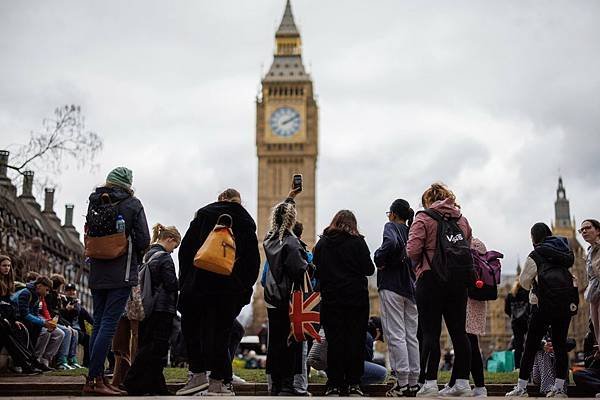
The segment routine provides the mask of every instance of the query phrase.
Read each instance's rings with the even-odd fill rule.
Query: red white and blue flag
[[[289,335],[288,342],[292,342],[292,338],[297,342],[303,342],[311,337],[319,343],[321,342],[321,338],[318,333],[320,329],[320,312],[319,312],[321,297],[319,292],[299,290],[293,290],[291,296],[289,308],[289,314],[291,330]]]

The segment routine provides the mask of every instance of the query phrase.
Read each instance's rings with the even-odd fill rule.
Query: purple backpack
[[[474,281],[473,285],[469,287],[468,294],[471,299],[482,301],[496,300],[498,296],[498,292],[497,288],[501,278],[501,265],[500,260],[504,255],[496,251],[489,251],[485,254],[481,254],[474,250],[470,250],[472,251],[474,270]]]

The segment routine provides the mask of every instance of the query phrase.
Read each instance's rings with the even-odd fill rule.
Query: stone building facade
[[[290,2],[288,0],[281,22],[275,36],[276,45],[273,62],[261,82],[261,90],[256,100],[256,145],[258,161],[258,216],[257,220],[259,244],[269,230],[271,209],[284,199],[290,190],[293,174],[303,174],[303,190],[296,200],[298,219],[304,226],[303,239],[311,249],[316,240],[316,207],[315,203],[316,173],[318,150],[318,108],[314,93],[312,80],[303,63],[300,33],[295,23]],[[266,320],[266,311],[261,285],[256,285],[253,301],[253,325],[249,331],[256,332]],[[260,246],[263,261],[264,255]]]
[[[80,234],[73,225],[74,206],[69,204],[65,205],[65,219],[63,224],[54,209],[54,188],[46,188],[43,208],[36,200],[33,194],[34,171],[24,171],[21,194],[17,195],[17,188],[7,174],[10,155],[8,151],[0,151],[0,253],[9,255],[12,259],[16,280],[23,281],[27,271],[35,271],[48,276],[54,273],[59,273],[65,276],[67,282],[76,283],[83,305],[91,312],[91,294],[88,288],[89,267],[84,262],[84,247],[80,240]]]

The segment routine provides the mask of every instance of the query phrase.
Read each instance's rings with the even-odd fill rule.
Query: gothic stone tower
[[[588,329],[589,310],[583,296],[584,291],[587,286],[587,278],[585,262],[585,251],[577,239],[576,234],[576,224],[574,219],[571,219],[570,212],[570,203],[566,196],[566,191],[564,187],[562,177],[559,177],[557,192],[555,203],[555,217],[552,229],[554,235],[566,237],[573,252],[575,257],[575,262],[571,272],[577,279],[580,301],[578,313],[572,318],[570,327],[569,336],[575,338],[577,342],[577,349],[583,349],[583,339]]]
[[[298,218],[304,225],[303,239],[311,249],[315,242],[315,203],[316,169],[318,150],[318,107],[314,96],[312,79],[303,66],[301,47],[301,38],[293,16],[290,1],[287,1],[283,17],[275,36],[276,47],[273,61],[268,71],[261,81],[262,87],[256,102],[256,144],[258,160],[258,235],[260,243],[268,231],[270,212],[274,205],[284,200],[291,187],[292,176],[298,173],[303,175],[303,193],[296,198]],[[254,296],[254,317],[253,328],[257,330],[266,318],[262,289],[258,284]]]

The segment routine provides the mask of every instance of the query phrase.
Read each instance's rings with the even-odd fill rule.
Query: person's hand
[[[52,320],[48,320],[44,321],[44,326],[48,331],[53,331],[56,327]]]
[[[74,304],[71,303],[67,304],[66,309],[66,310],[71,311],[74,309]]]
[[[289,193],[288,196],[288,197],[293,199],[294,198],[300,193],[301,193],[302,189],[300,188],[295,188],[297,189],[292,188]]]
[[[553,353],[553,346],[551,341],[547,341],[544,345],[544,351],[547,353]]]
[[[15,325],[16,325],[18,329],[23,330],[21,329],[26,329],[26,327],[23,323],[19,321],[15,321]]]

